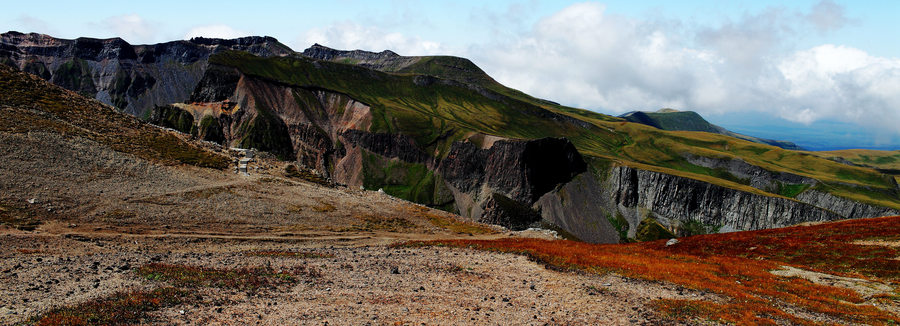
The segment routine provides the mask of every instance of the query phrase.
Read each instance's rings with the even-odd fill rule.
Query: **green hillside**
[[[443,57],[426,58],[398,73],[381,72],[349,64],[315,60],[303,57],[262,58],[239,52],[224,52],[210,58],[210,63],[233,67],[246,74],[300,87],[322,88],[348,95],[373,107],[374,120],[370,131],[400,133],[412,136],[419,145],[438,156],[443,156],[451,143],[477,133],[516,138],[566,137],[585,155],[630,166],[687,177],[741,190],[773,196],[781,196],[750,187],[747,182],[722,171],[691,164],[685,157],[692,155],[726,160],[738,159],[771,171],[792,173],[817,179],[823,183],[819,189],[838,195],[873,204],[900,209],[900,200],[894,179],[870,168],[850,166],[803,152],[793,151],[707,132],[667,131],[584,110],[561,106],[551,102],[537,99],[497,83],[470,66],[465,69],[450,69],[440,63],[450,60]],[[463,83],[459,80],[479,80],[476,84]]]

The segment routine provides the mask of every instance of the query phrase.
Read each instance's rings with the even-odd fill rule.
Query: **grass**
[[[808,184],[792,184],[778,183],[778,189],[777,193],[782,196],[790,198],[794,198],[801,193],[811,186]]]
[[[863,302],[867,300],[849,289],[812,283],[804,279],[777,276],[769,272],[784,265],[838,275],[864,278],[895,285],[900,284],[900,261],[891,258],[900,256],[900,249],[895,248],[852,244],[855,240],[900,238],[900,217],[887,217],[767,230],[705,235],[681,238],[679,244],[667,247],[664,240],[649,242],[613,245],[596,245],[564,240],[553,241],[533,239],[469,240],[452,240],[406,243],[407,246],[450,246],[522,254],[555,268],[600,274],[615,272],[630,277],[677,284],[692,289],[716,293],[725,299],[720,302],[680,300],[657,300],[652,303],[660,313],[673,319],[706,320],[747,325],[784,323],[797,324],[818,324],[791,314],[793,308],[837,320],[841,323],[891,324],[900,323],[900,318]]]
[[[288,270],[275,270],[269,267],[222,269],[174,264],[152,263],[141,266],[137,271],[138,275],[150,280],[163,281],[179,287],[212,287],[254,291],[261,289],[274,288],[279,286],[292,284],[297,281],[297,276],[303,275],[313,277],[321,276],[321,272],[312,267],[303,266]]]
[[[311,207],[313,211],[322,213],[327,212],[332,212],[337,210],[336,206],[329,202],[319,202],[319,203]]]
[[[885,151],[875,150],[853,149],[847,150],[828,151],[818,152],[810,152],[811,154],[826,158],[839,158],[847,160],[853,163],[870,166],[883,169],[900,170],[900,151]]]
[[[54,309],[40,315],[32,320],[33,324],[40,326],[63,325],[119,325],[142,324],[142,320],[146,318],[148,312],[184,303],[190,300],[188,291],[170,287],[163,287],[148,292],[144,291],[121,292],[108,297],[93,300],[73,306]]]

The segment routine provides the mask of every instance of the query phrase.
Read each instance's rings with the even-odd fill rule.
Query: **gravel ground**
[[[322,274],[317,277],[305,277],[296,284],[256,292],[214,288],[193,288],[201,300],[153,312],[147,322],[154,324],[272,325],[297,324],[654,324],[661,323],[645,305],[655,298],[710,299],[706,295],[666,285],[629,279],[614,275],[587,275],[550,270],[521,256],[450,248],[396,248],[380,245],[367,245],[378,239],[353,240],[349,243],[329,239],[306,241],[284,241],[177,237],[36,235],[8,230],[0,237],[3,258],[0,262],[0,319],[5,324],[20,322],[55,307],[75,304],[121,291],[161,287],[167,283],[143,279],[134,270],[150,262],[221,268],[270,266],[277,270],[287,270],[296,266],[312,267]],[[301,250],[324,255],[328,258],[267,257],[247,256],[246,251],[263,250]]]

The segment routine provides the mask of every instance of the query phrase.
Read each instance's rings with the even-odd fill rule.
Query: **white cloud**
[[[778,65],[778,69],[786,81],[787,88],[781,92],[785,101],[808,105],[811,113],[800,116],[794,116],[785,112],[784,117],[798,122],[809,123],[820,117],[825,117],[885,128],[900,133],[897,123],[900,119],[900,59],[891,59],[872,56],[861,50],[849,47],[827,44],[794,53],[786,58]]]
[[[364,26],[350,22],[342,22],[323,28],[312,29],[293,45],[300,51],[315,43],[338,49],[352,50],[359,49],[378,52],[387,49],[403,55],[415,55],[446,54],[448,50],[441,43],[424,40],[418,37],[412,37],[396,32],[389,32],[373,26]]]
[[[845,11],[843,7],[829,0],[823,0],[814,6],[809,14],[804,16],[819,32],[826,32],[839,29],[850,23],[852,21],[845,15]]]
[[[718,95],[718,81],[714,67],[720,64],[721,58],[706,50],[687,48],[679,37],[665,32],[666,25],[653,25],[619,16],[605,14],[605,6],[594,3],[579,3],[571,6],[538,22],[531,33],[513,42],[487,45],[476,56],[479,62],[483,62],[488,71],[510,86],[541,97],[558,100],[581,107],[622,112],[636,109],[660,107],[684,107],[698,100],[709,105],[721,104]],[[703,89],[704,93],[695,93],[695,89]]]
[[[469,55],[500,82],[533,95],[567,104],[609,113],[670,107],[710,114],[751,111],[807,124],[822,120],[836,120],[877,127],[892,134],[900,134],[896,124],[900,119],[900,59],[875,57],[859,49],[835,45],[824,45],[806,49],[794,49],[792,43],[801,31],[811,28],[826,30],[842,27],[846,22],[822,25],[827,20],[846,20],[842,8],[824,0],[807,14],[787,12],[783,9],[770,9],[713,27],[686,28],[680,22],[648,21],[609,14],[603,5],[589,2],[572,5],[537,22],[530,31],[517,37],[497,40],[470,48]]]
[[[184,35],[183,39],[189,39],[195,37],[230,39],[242,37],[246,36],[250,36],[250,33],[238,30],[224,24],[215,24],[209,25],[199,26],[192,28]]]
[[[154,23],[149,22],[137,14],[127,14],[109,17],[100,23],[101,27],[109,31],[113,32],[116,36],[120,37],[133,44],[150,43],[157,41],[157,29]]]

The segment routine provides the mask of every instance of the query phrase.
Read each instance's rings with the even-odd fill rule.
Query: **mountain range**
[[[900,214],[900,189],[892,170],[879,170],[839,158],[845,154],[819,155],[796,150],[796,145],[735,134],[713,125],[691,112],[632,113],[621,118],[565,106],[504,87],[467,59],[447,56],[405,57],[392,52],[342,51],[318,45],[297,53],[270,37],[249,37],[231,40],[198,38],[151,45],[131,45],[120,39],[58,39],[45,35],[10,32],[0,35],[0,62],[150,122],[223,147],[255,148],[312,171],[329,181],[355,188],[380,189],[393,196],[452,212],[474,220],[519,229],[537,226],[553,228],[587,242],[617,242],[721,231],[764,229],[810,222]]]

